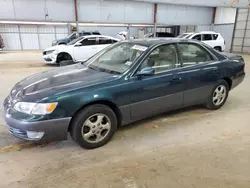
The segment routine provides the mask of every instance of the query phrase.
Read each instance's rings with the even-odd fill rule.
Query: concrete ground
[[[100,148],[93,150],[86,150],[81,148],[71,140],[40,145],[20,140],[10,135],[6,129],[4,119],[0,117],[0,188],[51,188],[55,187],[66,188],[123,188],[164,188],[168,187],[181,188],[198,188],[202,187],[211,188],[250,188],[250,86],[250,79],[248,74],[243,83],[231,92],[227,102],[222,109],[215,111],[210,111],[200,107],[194,107],[165,114],[136,123],[119,129],[111,142]],[[46,69],[57,68],[44,65],[41,59],[41,53],[32,52],[18,53],[6,53],[0,52],[0,104],[8,94],[13,85],[21,79],[27,76]],[[250,56],[244,56],[246,61],[246,72],[250,72]]]

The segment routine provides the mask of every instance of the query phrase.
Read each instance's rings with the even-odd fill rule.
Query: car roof
[[[110,36],[102,35],[87,35],[79,37],[83,39],[84,38],[99,37],[97,38],[103,37],[112,39],[116,40],[120,40],[118,39]]]
[[[134,43],[140,45],[149,47],[152,46],[159,44],[165,44],[172,43],[185,42],[196,43],[200,43],[198,42],[193,40],[180,38],[148,38],[150,39],[146,38],[148,39],[134,39],[127,41],[124,42],[129,42]]]
[[[216,32],[212,31],[202,31],[199,33],[203,33],[214,34],[218,34]]]
[[[186,33],[182,33],[185,34],[219,34],[217,32],[211,31],[203,31],[199,32],[191,32],[187,33],[189,32]]]

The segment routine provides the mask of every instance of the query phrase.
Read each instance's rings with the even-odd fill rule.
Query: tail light
[[[121,35],[125,38],[126,38],[126,35],[124,34]]]

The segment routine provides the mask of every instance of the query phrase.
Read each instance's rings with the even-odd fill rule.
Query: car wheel
[[[115,132],[117,128],[117,118],[115,114],[112,109],[105,105],[101,105],[97,104],[98,105],[93,105],[86,108],[79,112],[74,118],[71,126],[72,126],[70,130],[70,134],[73,140],[78,143],[81,147],[88,149],[92,149],[97,148],[104,145],[111,140],[111,139]]]
[[[225,103],[227,99],[229,91],[229,87],[227,82],[224,80],[220,80],[213,89],[205,105],[208,109],[215,110],[221,108]]]
[[[66,53],[60,53],[59,55],[58,53],[57,60],[57,64],[60,65],[60,62],[65,61],[73,60],[70,54]]]

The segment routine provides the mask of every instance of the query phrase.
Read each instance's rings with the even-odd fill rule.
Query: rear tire
[[[72,139],[82,147],[88,149],[92,149],[100,147],[104,145],[110,141],[116,131],[117,127],[117,118],[115,114],[112,109],[105,105],[97,104],[87,107],[78,113],[74,118],[71,125],[70,132]]]
[[[59,54],[58,54],[57,58],[57,62],[60,66],[60,64],[62,61],[66,61],[73,60],[70,54],[66,53],[61,53]]]
[[[211,110],[216,110],[222,107],[225,103],[228,97],[229,92],[229,88],[228,83],[224,80],[220,80],[214,87],[205,104],[205,107]]]

